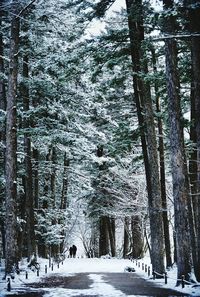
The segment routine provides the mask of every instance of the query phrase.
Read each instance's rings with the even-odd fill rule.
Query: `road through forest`
[[[157,286],[152,282],[147,281],[143,279],[136,273],[77,273],[73,275],[69,276],[63,276],[58,273],[51,276],[42,278],[40,282],[32,283],[26,285],[27,287],[22,289],[21,293],[9,295],[6,296],[19,297],[21,296],[26,297],[43,297],[41,296],[50,297],[69,297],[67,296],[74,297],[72,296],[81,297],[123,297],[127,296],[132,297],[138,296],[142,297],[146,296],[157,297],[161,297],[190,296],[188,295],[184,295],[179,292],[165,288],[161,288]]]

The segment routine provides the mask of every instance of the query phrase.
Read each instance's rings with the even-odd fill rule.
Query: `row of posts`
[[[146,264],[142,263],[142,270],[146,272],[144,273],[148,273],[149,278],[150,277],[151,271],[150,270],[150,266],[149,266]],[[135,260],[136,267],[137,265],[138,267],[139,269],[141,265],[140,261]],[[134,264],[134,259],[133,262]]]
[[[151,272],[150,266],[147,266],[149,265],[142,263],[141,265],[140,261],[135,260],[136,267],[137,265],[139,269],[141,267],[144,272],[149,274],[148,275],[150,278]],[[181,278],[181,283],[183,289],[185,286],[185,277],[183,274]],[[164,275],[159,275],[159,276],[164,278],[165,282],[165,284],[167,284],[167,280],[168,276],[167,277],[167,272],[165,272]],[[153,269],[152,273],[154,281],[155,280],[157,275],[158,275]],[[134,264],[134,260],[132,260],[133,262]]]
[[[53,263],[51,264],[50,262],[49,269],[50,267],[52,272],[54,269],[54,264]],[[48,270],[48,268],[46,264],[45,266],[45,274],[47,274]],[[40,271],[40,267],[39,269],[36,269],[37,276],[39,276]],[[28,271],[26,271],[26,279],[28,279]],[[57,265],[58,270],[60,266],[58,262]],[[63,261],[62,264],[63,266]]]
[[[11,281],[9,277],[7,280],[7,291],[11,291]],[[52,272],[54,269],[54,263],[51,263],[51,259],[49,259],[49,267],[51,270]],[[39,278],[40,274],[40,268],[38,268],[37,270],[36,268],[36,273]],[[45,274],[47,274],[48,270],[48,265],[45,265]],[[25,278],[28,279],[28,271],[26,271],[25,274]],[[60,265],[59,261],[57,264],[57,268],[59,269]],[[63,266],[63,261],[61,262],[62,264]]]

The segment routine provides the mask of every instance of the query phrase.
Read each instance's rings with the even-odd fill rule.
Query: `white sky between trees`
[[[86,31],[86,37],[90,37],[94,35],[94,36],[100,34],[100,32],[104,29],[105,25],[106,24],[102,21],[104,20],[98,20],[96,19],[92,21],[90,25]],[[125,8],[125,0],[116,0],[111,6],[108,11],[107,10],[106,16],[110,15],[110,16],[114,13],[121,10],[123,8]],[[151,1],[153,7],[158,11],[158,10],[162,9],[162,2],[159,0],[150,0],[150,3]]]

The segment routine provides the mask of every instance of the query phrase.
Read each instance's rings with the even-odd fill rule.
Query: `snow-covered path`
[[[28,279],[25,278],[25,271],[23,272],[12,281],[12,294],[24,288],[30,287],[35,290],[41,291],[42,289],[45,293],[44,297],[79,297],[83,296],[96,297],[133,297],[138,296],[142,297],[151,296],[173,296],[168,294],[165,288],[175,289],[174,283],[170,282],[166,285],[162,284],[165,283],[160,281],[149,282],[148,278],[141,270],[136,267],[137,273],[129,273],[124,271],[126,267],[133,267],[133,263],[129,260],[119,259],[97,259],[77,258],[75,259],[67,258],[59,268],[55,264],[52,272],[50,267],[46,274],[44,267],[48,265],[48,261],[40,259],[40,265],[41,269],[39,278],[34,272],[29,271]],[[191,290],[187,288],[183,289],[179,288],[179,292],[172,294],[175,296],[181,293],[186,297],[188,293],[194,296],[200,296],[197,290]],[[4,296],[8,293],[6,290],[6,283],[1,281],[0,284],[0,296]],[[158,295],[154,290],[152,295],[150,289],[156,284],[161,287],[160,291],[164,294]],[[60,278],[63,281],[64,286],[59,283]],[[141,292],[139,293],[138,284],[142,288]],[[134,286],[134,282],[139,282]],[[143,288],[147,286],[147,289],[143,290]],[[146,292],[142,296],[142,292]]]
[[[89,289],[66,289],[60,288],[58,291],[58,288],[50,289],[48,291],[44,296],[45,297],[64,297],[69,296],[67,297],[84,296],[88,296],[115,297],[124,297],[128,296],[119,290],[115,289],[112,285],[108,284],[102,279],[102,275],[96,274],[90,274],[89,277],[91,279],[92,283]],[[134,295],[130,296],[128,297],[134,297]]]

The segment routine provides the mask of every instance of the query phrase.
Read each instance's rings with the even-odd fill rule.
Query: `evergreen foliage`
[[[198,73],[199,58],[198,45],[200,32],[195,20],[199,14],[199,1],[163,1],[165,9],[155,9],[149,1],[131,0],[124,1],[128,9],[121,8],[119,12],[112,12],[113,0],[83,1],[64,0],[36,1],[21,0],[21,1],[2,1],[0,7],[0,20],[1,24],[0,39],[0,221],[1,227],[0,256],[7,259],[7,273],[12,273],[18,262],[23,257],[29,258],[36,252],[43,257],[54,256],[66,250],[77,235],[81,237],[87,256],[100,256],[106,253],[116,256],[116,250],[124,250],[120,255],[142,256],[145,249],[145,231],[154,239],[157,226],[151,222],[154,215],[157,220],[161,213],[169,211],[175,214],[175,222],[170,222],[177,233],[177,241],[173,250],[180,271],[189,279],[190,261],[191,257],[197,279],[199,280],[198,265],[200,256],[199,213],[199,180],[197,166],[199,159],[199,125],[198,108],[199,104]],[[178,232],[189,232],[180,228],[181,222],[177,222],[177,209],[171,210],[171,204],[180,205],[180,189],[172,193],[172,186],[180,185],[180,180],[175,181],[178,171],[173,167],[177,159],[171,165],[169,160],[175,156],[169,152],[174,144],[174,136],[179,136],[181,147],[180,160],[190,164],[189,173],[185,166],[181,177],[192,185],[192,189],[184,187],[185,209],[184,224],[192,230],[187,246],[192,252],[185,261],[185,268],[180,267],[183,263]],[[11,180],[14,189],[16,185],[16,193],[13,197],[17,206],[13,214],[13,229],[5,233],[4,221],[8,222],[8,203],[12,201],[8,189],[8,174],[9,112],[8,106],[11,99],[16,103],[16,146],[13,145],[11,154],[16,177]],[[177,65],[175,79],[180,78],[176,86],[177,97],[171,95],[169,88],[172,70],[169,66],[172,61],[165,49],[167,45],[169,51],[174,47],[173,57]],[[180,128],[173,136],[171,114],[175,97],[180,109],[174,109],[174,115]],[[18,249],[11,253],[11,261],[9,261],[9,249],[5,244],[12,233]],[[89,34],[90,27],[95,26],[98,18],[104,25],[104,29],[93,36]],[[161,181],[158,187],[162,187],[158,199],[154,201],[156,180]],[[116,244],[115,232],[117,228],[126,235]],[[151,243],[149,251],[154,264],[163,259],[155,259],[155,250]],[[17,20],[20,24],[19,41],[13,34]],[[10,70],[13,66],[15,73],[16,89],[12,84],[10,77]],[[153,152],[159,163],[159,171],[152,166]],[[13,40],[18,43],[19,51],[13,56]],[[163,195],[171,197],[160,206],[159,200]],[[165,59],[168,64],[166,76]],[[163,170],[166,177],[162,180]],[[194,198],[190,202],[191,192]]]

